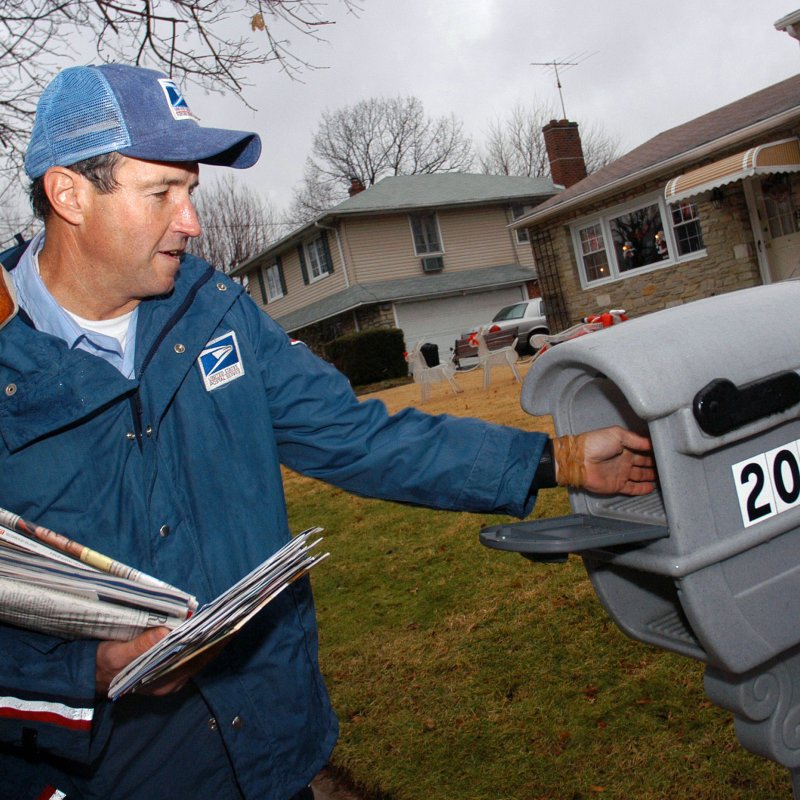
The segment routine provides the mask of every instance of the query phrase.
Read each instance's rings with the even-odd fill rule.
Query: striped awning
[[[800,140],[793,138],[757,146],[675,177],[668,182],[665,189],[665,197],[668,203],[676,202],[729,183],[754,175],[771,173],[800,171]]]

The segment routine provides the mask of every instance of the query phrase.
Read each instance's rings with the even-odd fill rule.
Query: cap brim
[[[118,150],[123,155],[144,160],[174,162],[193,162],[244,169],[253,166],[259,159],[261,152],[261,139],[256,133],[214,128],[204,128],[197,126],[188,126],[181,136],[165,142],[163,136],[151,141],[139,142],[135,145]]]

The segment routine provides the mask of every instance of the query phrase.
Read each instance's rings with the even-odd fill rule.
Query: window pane
[[[771,238],[776,238],[794,233],[796,229],[789,176],[785,174],[778,174],[763,182],[762,187]]]
[[[267,278],[267,282],[268,296],[270,300],[275,300],[280,298],[283,296],[277,264],[268,268],[266,272]]]
[[[658,262],[669,255],[664,250],[663,227],[658,204],[653,204],[630,212],[610,220],[610,225],[618,266],[620,272],[647,266]],[[655,236],[659,232],[663,233],[659,243]]]
[[[590,282],[609,277],[610,273],[602,230],[599,223],[580,230],[579,234],[581,246],[581,253],[586,279]]]
[[[514,305],[504,308],[493,318],[492,322],[516,319],[521,319],[525,312],[528,303],[519,303]]]
[[[317,238],[306,245],[306,250],[308,258],[310,273],[313,278],[321,277],[325,272],[324,257],[321,237]]]
[[[416,254],[423,254],[438,253],[442,251],[439,241],[435,215],[431,214],[413,215],[411,219],[415,250]]]
[[[584,256],[584,266],[587,280],[589,282],[609,277],[610,272],[605,251],[601,252]]]
[[[694,203],[685,202],[671,206],[674,233],[679,255],[686,255],[704,249],[705,245],[703,240],[698,208]]]

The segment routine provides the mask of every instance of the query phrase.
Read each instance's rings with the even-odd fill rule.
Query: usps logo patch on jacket
[[[207,391],[211,391],[229,383],[245,374],[244,368],[235,332],[230,331],[208,342],[198,357],[198,363],[203,381]]]

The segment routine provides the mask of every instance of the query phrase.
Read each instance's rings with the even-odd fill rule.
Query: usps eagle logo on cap
[[[215,390],[243,376],[245,372],[235,332],[230,331],[208,342],[198,357],[198,363],[203,381],[207,391]]]
[[[171,113],[174,119],[179,120],[190,119],[198,121],[197,117],[193,115],[182,92],[174,81],[163,77],[159,82],[164,92]]]

